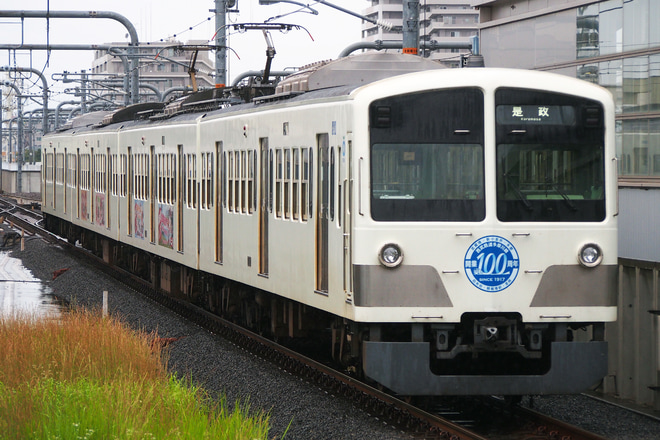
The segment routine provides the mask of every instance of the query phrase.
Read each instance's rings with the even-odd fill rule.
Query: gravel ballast
[[[108,312],[133,328],[150,333],[155,332],[160,337],[184,337],[169,346],[169,370],[179,377],[191,377],[214,397],[224,394],[229,404],[238,401],[249,404],[250,410],[262,410],[270,414],[270,438],[280,438],[286,433],[285,439],[400,439],[409,438],[391,426],[355,407],[344,398],[331,396],[324,391],[284,371],[223,339],[204,330],[138,293],[127,289],[115,280],[94,270],[66,251],[34,237],[26,240],[25,251],[12,251],[12,256],[21,260],[24,266],[47,285],[55,296],[77,306],[101,309],[103,291],[108,291]],[[54,279],[53,272],[69,268]]]
[[[75,305],[101,309],[103,291],[109,291],[109,312],[133,328],[156,334],[160,337],[184,337],[170,345],[168,369],[179,377],[190,377],[214,396],[225,395],[228,402],[247,402],[252,410],[262,410],[269,413],[271,427],[269,438],[280,438],[286,432],[285,439],[404,439],[410,437],[359,409],[342,397],[335,397],[297,377],[290,374],[215,335],[211,334],[143,296],[122,286],[119,282],[95,270],[62,248],[48,244],[36,237],[26,239],[25,250],[14,249],[12,256],[21,260],[24,266],[47,285],[55,296]],[[660,438],[660,422],[584,396],[553,396],[533,398],[534,409],[614,440],[648,440]],[[70,269],[53,278],[53,273],[59,269]],[[529,404],[529,398],[525,398],[522,403]]]

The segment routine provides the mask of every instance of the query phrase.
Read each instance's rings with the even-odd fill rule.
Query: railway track
[[[129,287],[176,312],[187,319],[277,365],[282,369],[304,378],[333,394],[345,397],[367,412],[388,422],[410,433],[413,438],[435,439],[515,439],[520,438],[578,440],[603,440],[598,436],[532,411],[495,400],[471,399],[474,405],[456,404],[436,406],[428,401],[422,406],[407,402],[366,384],[354,378],[232,323],[189,302],[167,296],[155,290],[150,283],[119,268],[107,265],[102,259],[79,247],[72,245],[42,228],[40,211],[32,202],[27,206],[12,199],[0,198],[0,214],[26,234],[37,235],[50,242],[59,244],[85,256],[98,269],[121,281]]]

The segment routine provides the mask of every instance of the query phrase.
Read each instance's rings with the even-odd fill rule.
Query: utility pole
[[[226,18],[227,10],[236,6],[237,0],[214,0],[215,4],[215,9],[210,11],[215,13],[215,26],[216,30],[215,43],[217,48],[216,53],[215,65],[216,69],[215,80],[215,88],[224,88],[227,83],[226,35]]]
[[[419,40],[419,0],[403,0],[403,44],[402,53],[416,55],[418,54]]]

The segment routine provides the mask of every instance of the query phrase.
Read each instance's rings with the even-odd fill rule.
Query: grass
[[[0,439],[205,439],[267,439],[269,417],[263,413],[251,414],[248,405],[237,403],[231,411],[225,400],[214,402],[202,389],[168,374],[166,367],[166,357],[160,349],[150,347],[151,335],[133,331],[115,319],[101,317],[92,312],[76,311],[64,315],[60,320],[40,320],[22,317],[0,317]]]

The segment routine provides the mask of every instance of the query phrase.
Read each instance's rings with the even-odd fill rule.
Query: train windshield
[[[483,219],[484,214],[483,191],[483,147],[479,145],[421,144],[377,144],[372,147],[372,195],[372,216],[379,220],[434,220],[477,221]]]
[[[602,106],[592,101],[565,95],[516,89],[501,89],[496,94],[496,118],[497,216],[500,221],[509,222],[527,221],[558,222],[579,222],[602,221],[605,217],[604,172],[604,119]]]
[[[484,182],[483,113],[483,93],[477,88],[465,88],[433,91],[388,97],[373,102],[370,107],[371,157],[371,215],[375,221],[482,221],[485,217]]]

